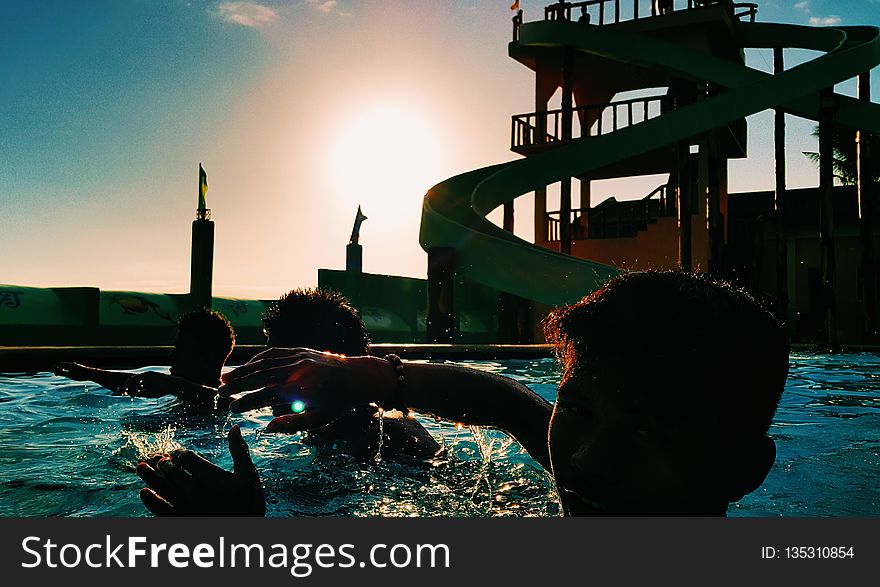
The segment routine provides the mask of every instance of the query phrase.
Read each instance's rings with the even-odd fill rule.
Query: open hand
[[[236,393],[259,390],[242,396],[230,404],[230,410],[238,413],[272,405],[292,413],[275,418],[269,424],[267,429],[272,432],[294,432],[322,427],[338,419],[355,407],[381,399],[375,391],[377,382],[381,382],[383,377],[392,377],[392,372],[384,360],[371,357],[348,357],[304,349],[289,349],[273,348],[258,354],[247,364],[222,375],[223,384],[219,389],[220,396],[227,397]]]
[[[138,464],[137,473],[150,487],[141,490],[140,497],[147,508],[157,516],[265,516],[265,502],[259,476],[249,454],[249,450],[241,435],[238,425],[232,427],[228,435],[229,450],[234,462],[233,472],[226,471],[189,450],[178,450],[165,457]]]

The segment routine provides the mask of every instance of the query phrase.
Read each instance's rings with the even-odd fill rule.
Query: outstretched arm
[[[289,432],[320,427],[336,419],[355,406],[370,403],[388,403],[399,394],[406,405],[412,409],[464,424],[495,427],[506,431],[515,437],[537,462],[550,470],[547,435],[552,405],[517,381],[490,373],[462,367],[406,362],[402,386],[393,367],[384,359],[373,357],[344,357],[302,349],[272,349],[258,355],[249,363],[224,375],[219,395],[224,396],[259,389],[230,403],[230,410],[241,412],[269,405],[301,403],[299,413],[277,417],[269,423],[269,431]]]
[[[105,388],[115,392],[120,392],[123,384],[132,377],[131,373],[101,369],[70,362],[62,362],[56,364],[53,369],[54,374],[72,379],[78,381],[91,381]]]
[[[155,372],[145,372],[131,377],[119,388],[121,392],[134,397],[147,397],[154,398],[169,395],[175,395],[185,402],[209,408],[214,408],[217,389],[202,385],[177,376]],[[228,401],[220,397],[217,406],[226,406]]]

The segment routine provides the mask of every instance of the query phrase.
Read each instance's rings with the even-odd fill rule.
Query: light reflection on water
[[[444,456],[429,463],[362,463],[330,449],[317,450],[301,435],[262,434],[261,430],[272,417],[268,410],[244,415],[195,411],[168,398],[134,400],[113,395],[96,385],[72,381],[46,373],[0,375],[0,516],[147,516],[136,493],[143,483],[132,473],[137,460],[184,445],[227,468],[232,468],[224,436],[232,424],[240,424],[266,488],[269,515],[422,516],[558,516],[559,508],[550,477],[513,441],[495,430],[464,428],[427,418],[418,418],[447,449]],[[730,515],[880,515],[880,357],[868,354],[830,355],[793,354],[789,379],[771,433],[777,442],[777,461],[763,487],[730,508]],[[559,375],[552,359],[528,361],[458,362],[518,379],[552,401]]]

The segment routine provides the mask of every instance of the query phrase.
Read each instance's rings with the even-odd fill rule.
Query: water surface
[[[513,441],[500,431],[464,428],[420,416],[420,420],[447,448],[446,456],[427,464],[360,463],[344,455],[316,451],[302,436],[265,434],[260,431],[272,417],[268,410],[240,416],[192,411],[172,398],[134,399],[114,395],[95,384],[71,381],[48,373],[0,374],[0,516],[148,516],[137,495],[143,485],[133,468],[143,456],[185,446],[230,469],[225,435],[232,424],[239,424],[266,485],[268,515],[421,516],[559,516],[558,502],[549,476]],[[837,516],[880,515],[880,358],[870,354],[821,355],[793,354],[789,378],[771,433],[777,443],[777,461],[762,488],[730,507],[730,516]],[[559,374],[552,359],[460,363],[516,378],[547,399],[553,401]]]

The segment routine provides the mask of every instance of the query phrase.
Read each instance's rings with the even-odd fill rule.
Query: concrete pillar
[[[872,171],[872,159],[876,154],[872,153],[870,133],[860,130],[856,134],[856,156],[857,186],[859,209],[860,247],[860,265],[862,277],[862,296],[864,307],[864,343],[876,344],[880,338],[878,331],[877,276],[877,257],[874,251],[874,219],[876,212],[877,185],[873,182]],[[858,76],[858,99],[870,102],[871,97],[870,80],[870,72],[866,72]]]
[[[352,306],[360,312],[362,310],[361,291],[360,287],[362,271],[362,262],[363,250],[361,245],[356,243],[349,243],[346,247],[346,261],[345,294]]]
[[[591,180],[587,177],[579,177],[580,183],[580,205],[582,217],[582,221],[584,228],[584,235],[587,239],[589,236],[589,211],[591,207]]]
[[[724,274],[725,268],[724,254],[725,250],[725,239],[724,220],[721,210],[721,177],[720,166],[725,162],[719,157],[718,136],[717,131],[711,131],[706,146],[707,173],[706,190],[709,251],[707,271],[712,275],[720,276]]]
[[[434,343],[450,344],[455,342],[456,332],[454,300],[455,300],[455,249],[450,247],[436,247],[428,250],[428,305],[427,328],[427,342]]]
[[[822,346],[833,353],[839,351],[835,288],[836,266],[834,234],[833,195],[833,114],[836,107],[836,99],[833,93],[833,87],[820,91],[819,138],[820,172],[819,170],[820,204],[819,219],[821,258],[822,286],[825,310],[824,333],[825,340],[821,341]]]
[[[206,219],[198,219],[192,222],[191,264],[190,287],[189,297],[191,310],[195,310],[212,307],[212,286],[213,264],[214,230],[214,222]]]
[[[563,50],[562,85],[562,143],[568,143],[572,140],[573,122],[573,50],[566,46]],[[571,255],[572,228],[571,223],[571,176],[561,179],[560,194],[560,252]]]
[[[779,107],[775,110],[774,127],[774,153],[775,175],[774,210],[776,234],[776,314],[779,319],[788,321],[789,294],[788,281],[787,221],[785,205],[786,183],[785,124],[785,112]],[[774,52],[774,74],[779,76],[784,70],[783,47],[775,47]]]
[[[678,142],[676,154],[676,194],[679,230],[679,266],[686,271],[691,271],[693,267],[692,256],[692,223],[691,179],[689,141],[685,140]]]

